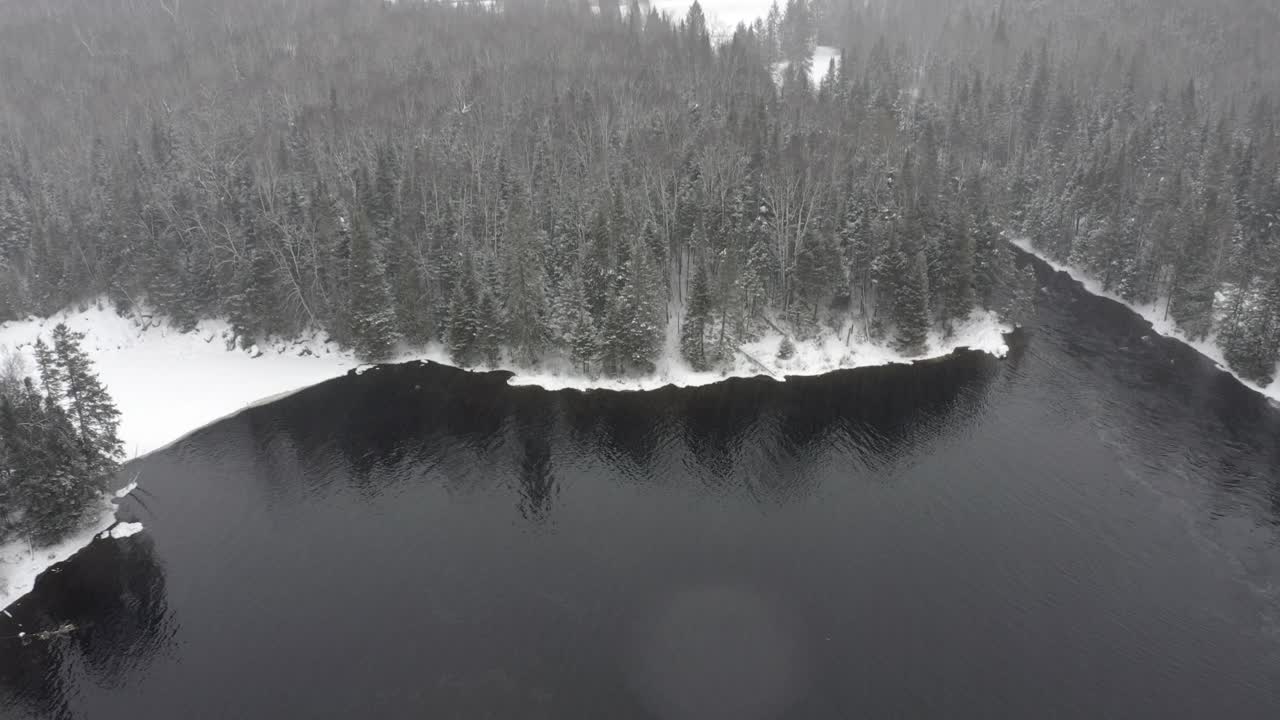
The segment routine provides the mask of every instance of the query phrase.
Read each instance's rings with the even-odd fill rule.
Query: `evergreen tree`
[[[705,267],[700,264],[694,274],[680,334],[681,352],[685,359],[694,370],[704,371],[709,369],[705,349],[705,340],[706,326],[710,319],[711,307],[710,291]]]
[[[1274,380],[1277,362],[1280,358],[1280,278],[1272,280],[1260,291],[1251,287],[1240,291],[1249,297],[1237,321],[1224,326],[1221,340],[1225,358],[1230,367],[1242,376],[1265,387]]]
[[[819,309],[823,301],[843,285],[844,276],[841,258],[833,237],[828,233],[814,233],[809,236],[797,252],[795,276],[800,295],[812,308],[812,321],[817,322],[819,315]]]
[[[789,337],[784,336],[779,346],[777,353],[777,358],[781,360],[788,360],[794,357],[796,350],[795,345]]]
[[[968,317],[975,304],[975,296],[973,288],[976,249],[973,235],[965,228],[959,228],[958,231],[946,238],[946,246],[942,264],[945,269],[936,299],[943,326],[949,335],[953,322],[963,320]]]
[[[475,350],[481,361],[491,368],[498,367],[500,360],[500,351],[504,343],[503,323],[498,311],[498,304],[489,290],[481,290],[479,300],[479,304],[476,310],[476,323]]]
[[[577,368],[586,373],[591,374],[594,366],[600,356],[600,342],[594,322],[585,302],[585,295],[580,295],[579,309],[570,332],[569,345],[571,361]]]
[[[548,326],[547,282],[543,258],[549,243],[545,232],[539,231],[535,234],[522,231],[512,237],[507,246],[505,313],[506,336],[510,341],[514,362],[528,367],[534,364],[546,353],[549,332]]]
[[[1176,281],[1170,295],[1168,311],[1180,328],[1193,340],[1204,340],[1212,330],[1213,312],[1217,283],[1213,270],[1213,245],[1204,237],[1205,229],[1200,223],[1181,227],[1181,235],[1176,262]]]
[[[0,381],[0,541],[13,534],[23,535],[40,544],[52,542],[80,526],[89,514],[98,512],[105,485],[117,470],[122,451],[117,432],[119,415],[79,343],[83,336],[60,323],[52,331],[53,346],[37,342],[37,358],[42,382],[39,386],[29,378],[19,380],[9,372]]]
[[[1019,326],[1023,326],[1032,321],[1035,311],[1036,300],[1039,290],[1039,283],[1033,264],[1029,263],[1020,269],[1015,268],[1010,275],[1012,279],[1008,297],[1008,301],[1001,314],[1003,321]]]
[[[351,240],[351,256],[347,275],[350,282],[350,312],[352,346],[358,356],[366,360],[375,362],[387,359],[390,355],[395,341],[396,320],[385,271],[369,236],[367,224],[362,215],[356,214]]]
[[[907,270],[906,274],[898,285],[894,305],[894,316],[896,331],[895,344],[899,352],[908,357],[920,355],[926,351],[928,334],[930,325],[929,306],[928,266],[924,250],[919,250],[910,262],[904,257],[900,262]]]
[[[114,470],[123,453],[122,444],[117,435],[119,413],[110,397],[94,372],[92,362],[81,346],[85,334],[71,331],[63,322],[53,328],[52,336],[59,374],[64,382],[65,410],[78,439],[86,470],[102,485]]]
[[[656,274],[646,249],[639,247],[631,250],[616,273],[620,280],[619,288],[611,301],[602,332],[602,349],[605,371],[610,374],[619,375],[632,370],[651,372],[661,347],[662,327],[659,321],[660,309]]]
[[[472,267],[470,262],[465,262],[463,271],[455,286],[448,313],[448,326],[446,339],[450,355],[454,362],[465,367],[476,364],[480,356],[480,337],[481,331],[480,308],[480,294]]]

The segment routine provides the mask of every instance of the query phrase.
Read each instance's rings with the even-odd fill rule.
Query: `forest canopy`
[[[51,313],[76,300],[105,293],[122,310],[145,302],[183,328],[206,316],[228,316],[243,340],[319,327],[368,358],[384,357],[396,343],[443,342],[463,365],[564,355],[589,372],[626,373],[649,369],[677,326],[681,353],[694,367],[712,367],[765,324],[784,322],[796,335],[840,329],[917,354],[930,330],[944,332],[981,306],[1024,320],[1033,280],[1014,264],[1007,236],[1028,234],[1046,254],[1086,270],[1135,303],[1168,299],[1168,311],[1189,334],[1217,337],[1235,369],[1268,382],[1280,353],[1280,188],[1273,72],[1280,15],[1263,0],[1147,2],[856,2],[791,0],[751,24],[718,33],[697,5],[675,18],[645,6],[566,2],[443,3],[325,0],[141,3],[130,0],[45,0],[0,11],[0,318]],[[817,43],[840,49],[830,68],[810,68]]]

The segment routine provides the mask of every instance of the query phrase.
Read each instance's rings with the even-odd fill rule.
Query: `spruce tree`
[[[547,281],[543,258],[548,245],[546,233],[539,231],[535,233],[523,231],[511,237],[507,244],[506,287],[504,310],[505,335],[509,338],[514,361],[520,365],[531,366],[545,354],[549,332],[548,327]]]
[[[710,318],[711,308],[710,290],[705,267],[700,264],[694,274],[681,328],[680,341],[682,355],[694,370],[704,371],[709,369],[705,351],[705,340],[706,326]]]
[[[1034,264],[1030,262],[1020,269],[1015,267],[1009,272],[1010,284],[1007,303],[1000,313],[1003,321],[1018,326],[1024,326],[1031,322],[1034,316],[1039,287],[1038,279],[1034,268]]]
[[[52,330],[52,348],[42,341],[37,343],[37,357],[42,379],[40,386],[30,379],[5,378],[0,388],[0,539],[17,532],[39,544],[52,542],[80,526],[87,515],[97,512],[108,480],[116,473],[122,450],[117,433],[119,415],[80,344],[81,336],[60,323]]]
[[[362,214],[357,213],[353,227],[351,241],[351,255],[348,272],[351,299],[349,305],[353,349],[360,358],[374,362],[385,360],[390,356],[396,338],[395,331],[396,325],[394,309],[383,266],[370,239],[367,223]]]
[[[477,356],[487,365],[492,368],[497,367],[500,361],[500,354],[504,339],[502,320],[499,316],[499,306],[493,295],[488,289],[481,291],[476,313],[477,322],[475,347]]]
[[[65,383],[65,409],[78,438],[86,470],[103,486],[123,455],[122,443],[118,437],[119,413],[106,390],[94,372],[92,362],[80,344],[84,337],[83,333],[73,332],[63,323],[59,323],[51,333],[60,374]]]
[[[898,286],[894,305],[894,316],[896,332],[895,345],[899,352],[908,357],[921,355],[926,351],[928,335],[930,325],[928,271],[927,260],[923,250],[919,250],[911,261],[904,258],[900,261],[902,266],[908,269]]]
[[[1205,235],[1203,225],[1194,224],[1183,230],[1176,260],[1176,282],[1170,295],[1168,311],[1180,328],[1193,340],[1204,340],[1212,330],[1213,312],[1217,283],[1213,270],[1213,244]]]
[[[939,314],[944,328],[949,335],[954,322],[963,320],[969,316],[974,306],[975,298],[973,287],[975,259],[975,245],[973,235],[965,228],[960,228],[957,234],[947,238],[943,264],[944,272],[939,293],[936,297],[939,306]]]
[[[480,295],[471,262],[464,262],[464,267],[461,275],[455,285],[449,308],[446,341],[450,356],[454,363],[466,367],[478,363],[481,325],[479,311]]]
[[[592,374],[595,363],[600,359],[601,345],[597,330],[591,315],[587,310],[585,301],[579,305],[579,310],[572,326],[570,338],[570,357],[573,364],[584,373]]]

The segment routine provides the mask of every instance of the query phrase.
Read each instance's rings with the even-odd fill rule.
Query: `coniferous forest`
[[[1028,315],[1036,284],[1005,239],[1026,234],[1049,256],[1085,269],[1132,302],[1168,301],[1168,313],[1193,337],[1215,336],[1240,374],[1267,383],[1280,356],[1280,164],[1274,72],[1280,18],[1269,0],[996,2],[789,0],[750,26],[715,28],[697,5],[672,18],[644,5],[532,0],[482,4],[369,0],[41,0],[0,10],[0,319],[47,313],[103,293],[122,311],[145,304],[184,328],[207,316],[229,317],[242,342],[319,327],[369,360],[386,357],[397,343],[443,342],[459,364],[534,363],[549,355],[569,358],[586,373],[624,374],[649,370],[671,337],[692,367],[713,368],[764,326],[784,322],[796,335],[844,328],[911,354],[980,307],[1019,321]],[[839,47],[840,61],[812,70],[815,45]]]
[[[0,354],[0,490],[0,545],[16,535],[38,544],[49,544],[75,529],[103,504],[102,496],[117,469],[124,450],[117,434],[119,413],[94,371],[93,363],[81,346],[83,336],[60,323],[53,328],[50,345],[41,340],[34,345],[38,375],[32,378],[16,355]]]

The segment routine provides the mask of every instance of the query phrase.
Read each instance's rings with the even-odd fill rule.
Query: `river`
[[[1132,313],[1043,268],[1039,321],[1012,337],[1006,360],[969,352],[919,366],[864,369],[778,383],[766,378],[644,393],[553,393],[433,365],[395,365],[343,377],[219,423],[126,468],[143,482],[121,511],[146,523],[146,533],[122,541],[96,543],[39,584],[0,624],[0,637],[73,621],[80,630],[52,641],[0,640],[0,718],[520,718],[703,719],[947,717],[1276,718],[1280,705],[1280,412],[1184,346],[1156,336]]]

